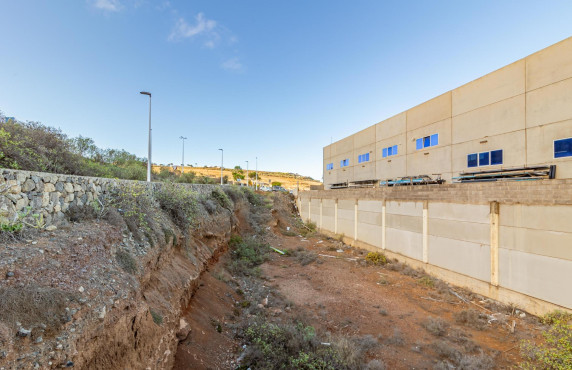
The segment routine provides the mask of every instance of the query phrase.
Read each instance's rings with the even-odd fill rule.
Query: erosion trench
[[[198,197],[174,187],[148,197],[140,196],[109,206],[106,212],[68,212],[69,224],[52,231],[32,232],[5,239],[0,248],[0,305],[0,368],[165,369],[417,369],[433,368],[484,369],[517,367],[523,361],[531,361],[531,352],[520,350],[523,343],[539,344],[546,327],[519,307],[507,306],[443,282],[400,263],[345,245],[342,241],[319,234],[312,223],[305,224],[298,218],[294,199],[288,194],[264,193],[256,194],[248,189],[226,187]],[[130,190],[122,195],[129,198]]]

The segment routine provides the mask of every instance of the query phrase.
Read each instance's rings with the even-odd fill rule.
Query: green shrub
[[[254,276],[260,276],[260,269],[256,267],[263,263],[267,258],[269,247],[268,245],[253,238],[249,238],[244,240],[238,236],[232,236],[229,244],[232,250],[231,253],[232,260],[229,266],[229,270],[235,275]]]
[[[173,220],[182,230],[186,231],[194,223],[197,212],[197,194],[184,186],[172,183],[165,183],[156,191],[155,196],[161,207],[163,209],[171,216]]]
[[[233,206],[233,205],[230,199],[226,193],[218,187],[214,189],[213,190],[211,194],[211,195],[214,200],[217,201],[220,206],[229,210],[231,210]]]
[[[154,206],[150,191],[145,184],[139,183],[121,183],[112,190],[109,202],[112,207],[116,208],[123,217],[132,232],[136,235],[137,231],[135,228],[141,227],[147,230],[149,228],[147,220],[147,216],[152,213]]]
[[[572,369],[572,315],[560,311],[556,311],[546,315],[542,319],[543,322],[550,325],[548,329],[543,332],[544,342],[538,345],[528,340],[521,342],[521,355],[525,360],[520,366],[524,369],[534,369],[538,368],[549,369]]]
[[[150,309],[150,313],[155,324],[160,325],[163,323],[163,316],[160,312],[153,310],[155,309]]]
[[[369,263],[375,265],[384,265],[388,263],[386,256],[383,253],[379,252],[370,252],[366,255],[365,260]]]

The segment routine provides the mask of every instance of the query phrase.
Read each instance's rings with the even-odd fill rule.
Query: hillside
[[[309,190],[311,185],[322,185],[321,182],[306,176],[301,176],[297,178],[295,174],[278,172],[264,171],[259,170],[258,173],[259,181],[261,185],[269,185],[273,182],[280,182],[284,188],[291,190],[296,189],[299,181],[299,186],[300,190]],[[197,176],[206,176],[220,180],[221,173],[220,171],[220,167],[195,167],[185,166],[184,171],[186,173],[193,172]],[[234,180],[232,175],[233,169],[227,168],[223,168],[223,179],[226,175],[230,182]],[[153,173],[159,173],[164,166],[153,165]],[[180,173],[180,166],[177,166],[176,173]],[[242,169],[245,176],[246,174],[246,170]],[[253,173],[255,171],[250,170],[249,173]],[[171,167],[168,168],[173,171]]]

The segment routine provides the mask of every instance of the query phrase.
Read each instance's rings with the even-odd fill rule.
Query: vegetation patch
[[[163,323],[163,316],[160,312],[150,308],[150,313],[155,324],[160,325]]]
[[[436,318],[430,317],[423,323],[423,325],[427,331],[435,336],[444,336],[446,333],[449,326],[449,324],[444,320],[440,318]]]
[[[130,274],[136,274],[138,270],[138,268],[137,263],[135,259],[130,253],[126,251],[121,250],[116,252],[116,259],[121,268],[126,272]]]
[[[366,255],[365,259],[368,263],[374,265],[378,266],[380,265],[384,265],[388,263],[386,256],[383,253],[379,252],[370,252]]]
[[[457,323],[474,328],[479,330],[483,330],[486,326],[488,322],[487,315],[481,313],[473,309],[464,310],[459,312],[454,315]]]
[[[265,261],[269,252],[269,245],[253,238],[247,238],[243,240],[240,236],[232,236],[229,244],[231,251],[232,262],[230,264],[229,269],[233,275],[254,276],[260,276],[260,269],[256,268]]]
[[[185,232],[193,225],[197,211],[197,194],[186,187],[178,184],[170,183],[166,183],[156,191],[155,196],[161,207],[164,210],[169,214],[177,225]]]

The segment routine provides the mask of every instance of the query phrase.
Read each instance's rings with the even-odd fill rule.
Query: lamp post
[[[223,163],[224,153],[223,149],[217,149],[221,151],[221,185],[223,185]]]
[[[149,92],[141,91],[140,94],[149,96],[149,126],[148,133],[149,131],[148,138],[148,155],[147,176],[147,182],[151,182],[151,169],[152,157],[151,159],[152,151],[152,138],[151,117],[151,93]]]
[[[248,168],[249,162],[248,160],[246,161],[247,167],[247,172],[246,181],[247,179],[246,185],[248,188],[249,180],[249,172]]]
[[[182,141],[182,174],[184,174],[184,143],[187,138],[187,137],[180,136],[180,138]]]
[[[256,181],[255,190],[258,190],[258,178],[257,163],[257,156],[256,159]]]

